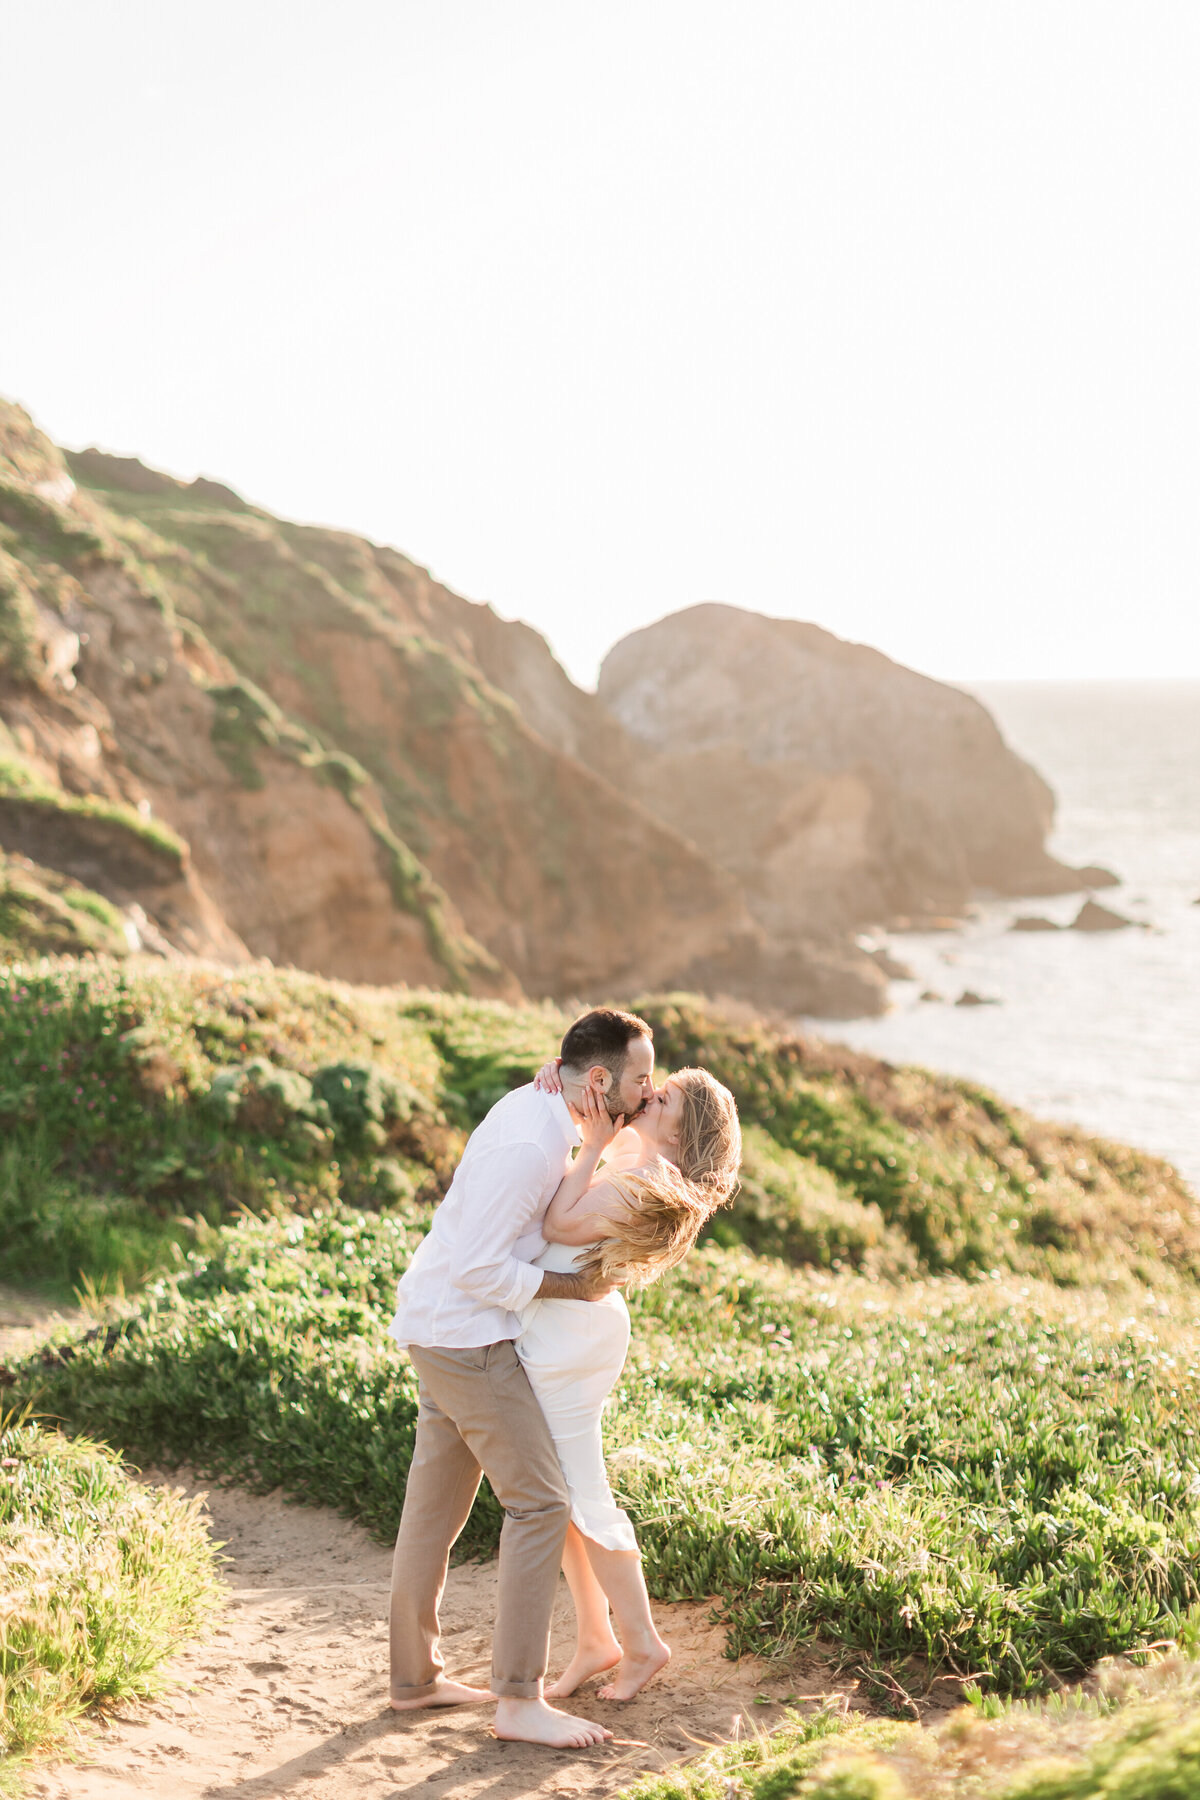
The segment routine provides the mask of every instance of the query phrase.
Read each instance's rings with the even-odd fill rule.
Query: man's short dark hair
[[[652,1028],[637,1015],[613,1009],[598,1008],[583,1014],[568,1029],[560,1045],[563,1065],[580,1072],[598,1065],[605,1067],[618,1080],[623,1074],[631,1043],[640,1036],[652,1041]]]

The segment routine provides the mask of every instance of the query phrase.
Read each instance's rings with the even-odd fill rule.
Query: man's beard
[[[604,1096],[607,1110],[612,1121],[623,1117],[625,1124],[630,1124],[644,1114],[649,1101],[645,1098],[632,1110],[627,1110],[610,1093]]]

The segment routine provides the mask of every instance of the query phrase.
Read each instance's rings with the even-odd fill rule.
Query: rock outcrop
[[[736,877],[775,942],[803,942],[865,923],[931,926],[940,915],[960,913],[973,895],[1055,893],[1083,885],[1079,874],[1054,860],[1043,847],[1053,814],[1053,794],[1041,777],[1008,747],[987,710],[972,697],[808,624],[775,620],[716,604],[680,612],[621,641],[604,661],[598,697],[629,732],[656,755],[646,800]]]
[[[1132,926],[1136,922],[1089,898],[1083,904],[1068,928],[1080,932],[1101,932],[1124,929]]]

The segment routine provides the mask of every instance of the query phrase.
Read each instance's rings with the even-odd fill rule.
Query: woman
[[[525,1310],[515,1346],[548,1422],[568,1486],[572,1514],[562,1563],[578,1616],[575,1656],[546,1695],[564,1699],[589,1678],[622,1663],[619,1677],[599,1691],[603,1699],[630,1700],[671,1655],[654,1627],[635,1535],[627,1514],[614,1503],[604,1464],[600,1419],[605,1401],[621,1372],[629,1343],[629,1314],[619,1291],[583,1307],[576,1301],[538,1300]],[[593,1090],[586,1090],[577,1120],[583,1141],[552,1201],[541,1229],[549,1247],[537,1261],[545,1269],[598,1271],[620,1284],[649,1282],[683,1259],[713,1211],[733,1194],[741,1152],[740,1128],[732,1095],[705,1070],[687,1068],[669,1078],[630,1127],[612,1121]],[[558,1064],[550,1063],[537,1076],[538,1086],[559,1092]],[[609,1619],[610,1603],[621,1636],[618,1642]]]

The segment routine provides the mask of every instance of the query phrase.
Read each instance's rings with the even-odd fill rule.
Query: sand
[[[35,1291],[0,1282],[0,1363],[15,1362],[35,1349],[61,1324],[75,1327],[84,1322],[84,1314],[81,1309],[69,1306],[56,1306]]]
[[[208,1501],[213,1536],[225,1545],[225,1608],[205,1637],[180,1652],[167,1667],[172,1686],[160,1699],[82,1724],[76,1763],[39,1764],[28,1785],[36,1800],[128,1800],[147,1794],[181,1800],[259,1800],[296,1793],[308,1800],[391,1800],[400,1795],[517,1800],[517,1796],[608,1795],[645,1772],[697,1756],[704,1746],[772,1725],[784,1716],[780,1700],[793,1695],[807,1708],[836,1691],[855,1703],[854,1682],[836,1679],[820,1661],[786,1667],[751,1657],[733,1664],[723,1656],[724,1633],[709,1622],[705,1604],[655,1608],[675,1656],[668,1670],[630,1704],[598,1702],[592,1685],[571,1704],[614,1729],[613,1744],[584,1751],[553,1751],[495,1740],[489,1707],[398,1716],[387,1708],[385,1619],[390,1555],[361,1528],[330,1511],[231,1489],[214,1489]],[[444,1606],[447,1666],[453,1674],[486,1682],[496,1579],[495,1562],[452,1569]],[[570,1606],[564,1587],[555,1619],[553,1668],[565,1663],[571,1638]],[[203,1491],[199,1483],[171,1478],[190,1492]]]

